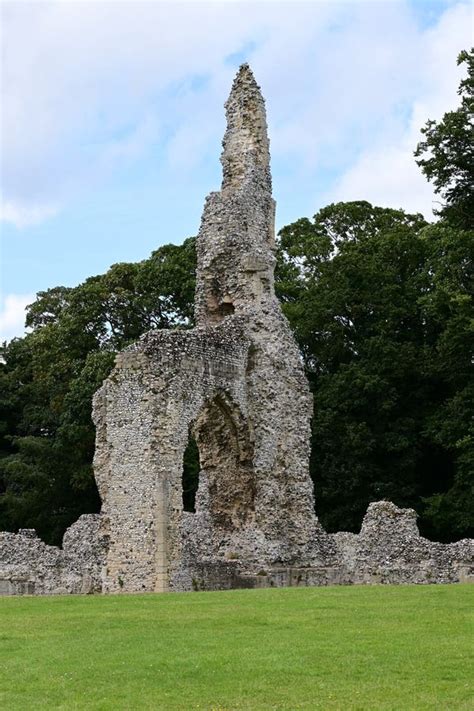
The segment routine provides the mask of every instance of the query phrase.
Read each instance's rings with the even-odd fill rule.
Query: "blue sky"
[[[2,6],[1,213],[1,257],[0,338],[10,338],[23,332],[24,309],[38,291],[61,284],[72,286],[118,262],[142,260],[163,243],[179,242],[198,231],[205,195],[220,186],[220,145],[225,126],[223,106],[239,63],[249,61],[266,97],[278,228],[335,200],[362,199],[431,216],[434,195],[411,158],[425,121],[455,107],[460,71],[456,65],[457,53],[471,44],[472,6],[465,1],[279,2],[86,2],[63,0],[59,2],[4,2]]]

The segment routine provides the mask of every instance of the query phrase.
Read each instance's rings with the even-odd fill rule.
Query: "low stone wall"
[[[33,529],[20,529],[19,534],[0,532],[0,595],[31,594],[42,594],[89,593],[100,592],[102,588],[101,578],[105,557],[106,541],[100,532],[100,514],[82,515],[65,533],[62,548],[47,545],[40,540]]]
[[[474,540],[466,539],[450,544],[432,542],[420,536],[416,523],[416,512],[411,509],[401,509],[386,500],[370,504],[359,534],[344,532],[329,535],[336,550],[336,557],[332,549],[326,565],[309,565],[296,561],[290,566],[286,565],[247,569],[243,569],[239,560],[188,559],[171,587],[173,591],[219,590],[241,588],[298,587],[346,584],[416,584],[474,582]],[[101,514],[83,516],[65,532],[62,549],[47,545],[38,538],[34,530],[24,528],[17,534],[0,532],[0,595],[37,594],[102,593],[105,572],[107,540],[101,530]],[[317,545],[320,554],[320,541]]]
[[[401,509],[388,501],[381,501],[370,504],[359,534],[343,532],[333,534],[340,556],[340,564],[350,582],[357,584],[364,583],[445,583],[474,581],[474,539],[464,539],[454,543],[446,544],[430,541],[420,536],[416,522],[416,512],[412,509]]]

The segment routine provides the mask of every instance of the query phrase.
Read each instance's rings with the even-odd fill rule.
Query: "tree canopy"
[[[113,367],[115,354],[151,328],[186,327],[192,323],[195,270],[195,245],[192,237],[179,246],[166,245],[155,251],[148,260],[135,264],[115,264],[106,274],[90,278],[75,288],[56,287],[39,293],[35,302],[28,308],[27,324],[31,329],[30,333],[3,346],[0,367],[1,414],[0,419],[0,529],[14,530],[20,527],[34,527],[46,541],[59,544],[65,529],[82,513],[98,511],[100,503],[92,472],[95,433],[91,419],[91,403],[93,395]]]
[[[474,246],[472,235],[442,224],[428,225],[421,215],[408,215],[402,211],[373,207],[367,202],[333,204],[321,210],[312,220],[303,219],[281,230],[277,285],[283,306],[301,346],[315,398],[311,469],[315,485],[317,509],[323,524],[330,530],[357,530],[369,502],[384,498],[419,510],[423,533],[442,540],[468,534],[474,517],[471,477],[474,463],[469,414],[472,410],[472,390],[469,333],[472,323],[472,304],[469,292]]]
[[[425,139],[419,143],[415,152],[418,164],[428,180],[432,181],[436,192],[444,200],[441,209],[437,210],[437,214],[454,226],[463,229],[474,229],[474,142],[473,127],[474,105],[474,50],[460,52],[457,65],[467,65],[467,76],[461,81],[458,92],[461,98],[460,106],[454,111],[446,113],[440,123],[430,119],[422,130]]]

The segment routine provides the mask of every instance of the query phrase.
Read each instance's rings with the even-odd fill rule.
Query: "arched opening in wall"
[[[182,488],[183,510],[187,512],[194,513],[196,509],[196,498],[199,482],[199,478],[200,464],[198,447],[195,438],[190,431],[188,442],[183,457]]]
[[[253,519],[255,504],[255,482],[253,468],[253,450],[248,425],[239,410],[223,392],[208,403],[195,421],[193,429],[199,451],[202,481],[201,485],[207,488],[205,499],[208,503],[210,516],[213,524],[225,530],[233,530],[241,527]]]

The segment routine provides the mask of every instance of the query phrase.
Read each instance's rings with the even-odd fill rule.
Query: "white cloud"
[[[35,298],[34,294],[8,294],[4,297],[0,310],[0,342],[24,335],[25,329],[26,306],[32,303]]]
[[[249,10],[232,3],[78,3],[52,2],[47,3],[5,3],[1,6],[3,35],[2,89],[3,93],[2,132],[2,175],[5,200],[14,205],[62,204],[82,190],[90,190],[112,170],[133,160],[157,139],[158,130],[141,130],[145,116],[154,115],[155,127],[163,126],[172,145],[176,134],[188,134],[190,127],[197,134],[207,126],[215,91],[222,87],[222,82],[211,82],[207,90],[201,126],[196,120],[196,107],[180,114],[190,95],[199,95],[188,78],[195,76],[226,76],[226,91],[233,70],[225,64],[225,57],[245,44],[250,35],[266,25],[266,17],[273,14],[263,5],[253,6],[249,24]],[[131,150],[129,138],[135,134],[141,145]],[[202,142],[194,141],[196,150],[201,151]],[[223,93],[216,103],[222,105]]]
[[[151,151],[179,188],[179,174],[199,173],[212,145],[213,156],[223,134],[222,108],[235,68],[225,59],[249,46],[247,54],[268,100],[274,167],[285,170],[288,179],[279,196],[289,202],[300,181],[319,186],[326,171],[345,173],[330,195],[352,195],[365,189],[384,205],[406,199],[421,211],[430,203],[430,193],[409,157],[417,139],[415,134],[426,118],[448,110],[456,86],[455,63],[457,51],[470,45],[470,5],[462,1],[449,7],[432,29],[422,29],[408,0],[393,2],[249,2],[166,3],[162,2],[95,2],[3,3],[3,52],[2,179],[7,218],[19,225],[46,218],[80,193],[94,191],[98,185]],[[326,190],[307,209],[313,212]]]
[[[18,201],[6,201],[0,198],[0,220],[14,225],[19,228],[27,227],[33,225],[38,224],[58,213],[59,207],[45,204],[44,205],[32,204],[33,203],[22,204]]]
[[[378,205],[404,209],[409,212],[422,212],[427,219],[433,219],[433,209],[439,209],[441,203],[416,164],[413,153],[422,136],[420,130],[429,118],[439,120],[445,112],[455,108],[458,104],[457,88],[461,77],[465,72],[465,68],[457,68],[455,60],[460,51],[469,46],[469,30],[472,10],[466,5],[459,5],[447,10],[437,25],[423,33],[419,38],[421,56],[426,57],[426,62],[412,70],[418,77],[418,87],[417,98],[410,103],[410,120],[398,136],[389,136],[383,130],[373,147],[369,145],[339,179],[335,187],[321,196],[321,203],[364,199]]]
[[[401,208],[408,212],[420,212],[428,219],[432,219],[433,199],[433,191],[421,175],[413,159],[412,152],[412,145],[408,146],[400,144],[383,149],[365,152],[351,168],[343,175],[335,189],[324,194],[321,199],[322,205],[331,202],[358,200],[367,200],[373,204],[384,207]]]

